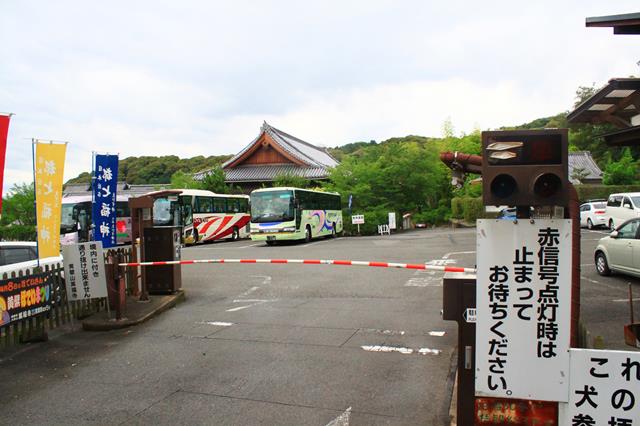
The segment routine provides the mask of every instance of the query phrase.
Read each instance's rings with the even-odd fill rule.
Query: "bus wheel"
[[[271,240],[267,240],[266,243],[269,246],[271,246],[275,245],[275,241]]]
[[[336,225],[334,222],[332,225],[332,231],[331,236],[332,238],[336,238],[337,235],[336,230]]]
[[[305,236],[305,242],[310,242],[312,238],[311,230],[309,226],[306,227]]]
[[[237,227],[234,227],[232,233],[231,240],[233,241],[237,241],[239,238],[239,231]]]
[[[198,243],[199,236],[198,233],[197,229],[194,228],[193,233],[194,241],[193,243],[194,245]]]

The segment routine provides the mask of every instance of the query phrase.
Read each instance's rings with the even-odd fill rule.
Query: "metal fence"
[[[26,270],[15,271],[10,274],[4,273],[0,278],[5,279],[25,277],[42,272],[49,273],[52,279],[51,299],[52,303],[51,310],[40,315],[13,322],[5,327],[0,328],[0,351],[27,342],[44,340],[47,331],[69,324],[87,317],[97,312],[107,310],[107,302],[106,298],[88,300],[68,301],[64,279],[64,267],[62,263],[56,263],[39,268],[30,268]],[[131,262],[131,247],[105,250],[105,262],[109,256],[114,256],[116,261]],[[135,283],[135,268],[128,268],[132,270],[124,276],[128,289]]]

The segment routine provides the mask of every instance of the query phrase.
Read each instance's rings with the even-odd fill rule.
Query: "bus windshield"
[[[259,192],[251,193],[251,221],[255,223],[282,222],[294,220],[294,203],[293,192],[289,190],[277,190],[279,191]]]
[[[75,204],[62,204],[61,217],[61,229],[62,233],[71,232],[76,230],[77,226],[76,220],[74,217],[74,208]]]

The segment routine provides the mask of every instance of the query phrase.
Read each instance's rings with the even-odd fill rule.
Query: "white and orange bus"
[[[226,239],[234,240],[249,237],[250,224],[249,195],[217,194],[207,190],[183,189],[181,195],[155,199],[153,216],[155,225],[178,225],[183,227],[182,236],[185,244],[191,244]]]

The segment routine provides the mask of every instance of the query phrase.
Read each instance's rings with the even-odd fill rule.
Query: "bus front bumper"
[[[293,240],[297,240],[305,237],[299,233],[283,232],[276,232],[278,233],[272,232],[274,233],[251,233],[251,237],[252,241],[276,241]]]

